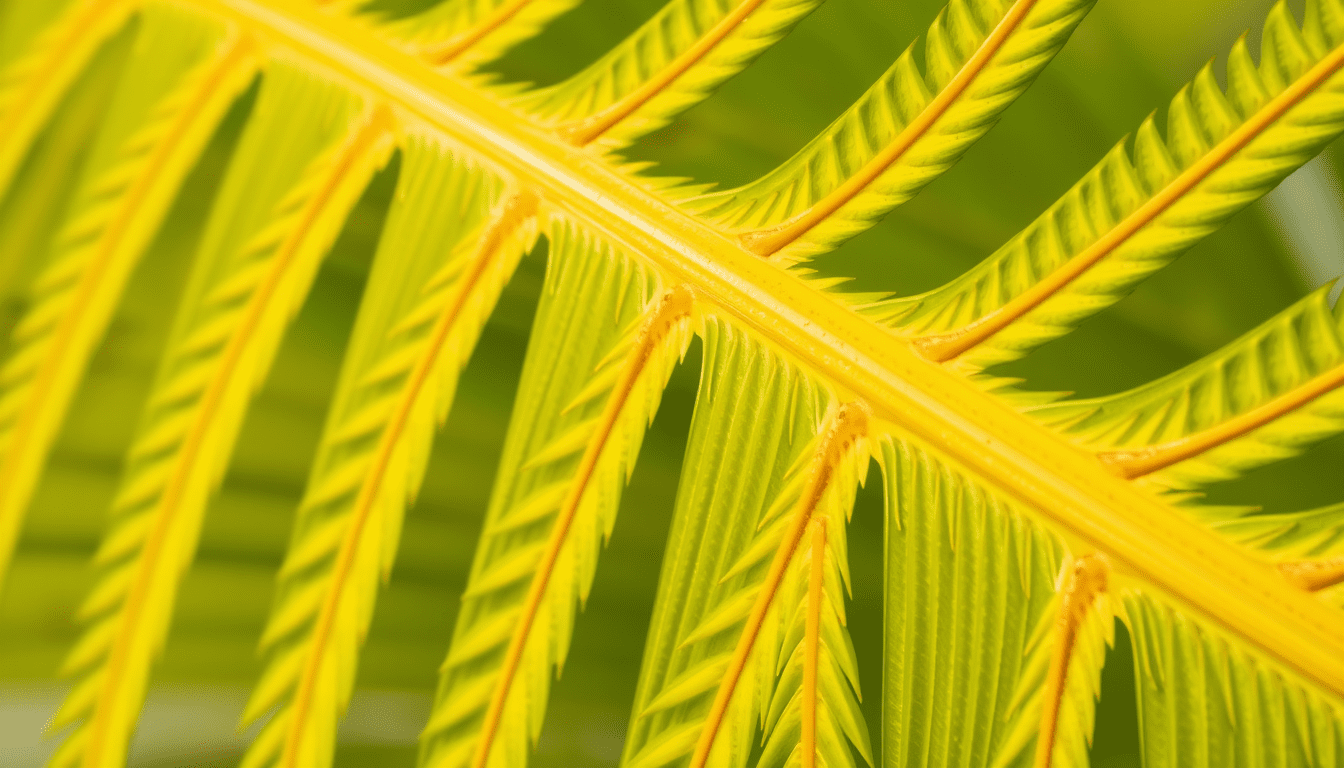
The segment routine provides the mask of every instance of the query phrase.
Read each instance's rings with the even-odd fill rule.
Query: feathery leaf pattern
[[[66,661],[66,672],[80,676],[53,725],[80,722],[52,762],[98,766],[123,763],[129,736],[144,696],[150,665],[167,632],[178,583],[191,560],[210,493],[220,480],[249,399],[264,375],[290,315],[305,294],[320,259],[336,235],[344,215],[390,150],[390,115],[377,111],[360,121],[357,101],[309,76],[272,66],[257,106],[263,115],[253,123],[238,152],[250,154],[253,164],[235,162],[221,198],[230,203],[216,207],[190,286],[114,504],[111,525],[95,559],[103,573],[81,610],[89,626]],[[278,107],[297,103],[311,105],[306,122],[298,122]],[[290,151],[283,167],[274,157],[276,146]],[[259,171],[272,183],[267,191],[255,176]]]
[[[825,552],[811,555],[830,555],[842,579],[830,579],[832,605],[842,602],[839,580],[848,581],[847,553],[842,533],[852,512],[853,495],[869,464],[867,441],[871,416],[861,404],[851,402],[834,407],[828,412],[811,450],[804,452],[804,463],[793,469],[793,480],[758,524],[759,532],[746,551],[724,575],[725,579],[749,571],[760,575],[746,590],[749,600],[735,601],[750,611],[735,618],[742,626],[726,670],[695,744],[690,764],[694,768],[710,765],[743,765],[749,755],[752,727],[773,697],[778,661],[792,622],[792,607],[801,601],[789,598],[807,590],[810,569],[799,551],[811,521],[826,521]],[[801,759],[815,759],[817,750],[839,755],[847,746],[841,736],[860,743],[868,734],[853,721],[850,728],[827,729],[826,737],[809,745],[814,753]],[[843,698],[833,702],[832,716],[854,715],[856,709]],[[847,681],[833,680],[838,686],[853,685],[853,676]],[[861,753],[870,754],[867,744],[860,744]],[[760,566],[769,563],[763,574]]]
[[[349,699],[359,641],[366,632],[378,579],[390,572],[405,505],[413,498],[423,476],[435,425],[442,422],[452,401],[457,376],[506,281],[535,236],[535,200],[515,194],[504,199],[492,215],[485,212],[501,198],[501,183],[484,169],[460,161],[429,136],[411,142],[403,162],[401,189],[383,240],[384,253],[364,302],[360,323],[324,439],[282,575],[279,600],[263,640],[273,660],[256,689],[243,722],[255,719],[279,701],[284,703],[254,743],[245,765],[330,765],[336,721]],[[423,279],[405,281],[411,271]]]
[[[253,44],[202,18],[164,6],[149,6],[142,17],[139,41],[79,195],[44,269],[30,290],[33,302],[12,332],[10,356],[0,370],[0,584],[24,513],[54,436],[93,348],[100,339],[131,269],[157,228],[177,188],[235,94],[245,86],[252,73]]]
[[[1054,766],[1086,766],[1106,649],[1114,643],[1115,607],[1108,589],[1109,568],[1101,557],[1091,553],[1064,563],[1053,602],[1044,612],[1028,646],[1028,655],[1010,711],[1012,720],[994,766],[1005,768],[1016,765],[1050,768]]]
[[[1144,766],[1208,768],[1232,766],[1283,765],[1339,766],[1344,755],[1338,747],[1344,739],[1344,725],[1338,700],[1322,697],[1284,670],[1241,646],[1231,644],[1214,628],[1194,620],[1143,594],[1126,594],[1122,600],[1134,643]]]
[[[827,295],[840,281],[795,266],[868,227],[949,168],[1027,88],[1087,15],[1093,0],[952,0],[931,26],[918,67],[912,46],[850,110],[780,168],[741,188],[710,194],[676,180],[647,178],[612,153],[702,99],[812,11],[817,0],[675,0],[595,63],[552,88],[497,84],[484,66],[574,5],[574,0],[445,0],[405,20],[358,0],[72,0],[0,76],[0,190],[7,186],[44,127],[74,136],[52,112],[73,81],[89,86],[88,65],[139,31],[141,42],[113,99],[73,205],[0,376],[0,552],[9,547],[51,441],[129,272],[225,107],[258,70],[263,82],[207,225],[129,457],[67,670],[79,677],[54,726],[72,725],[55,764],[121,765],[207,511],[251,401],[321,262],[370,177],[398,150],[401,173],[261,643],[268,662],[243,719],[268,717],[246,765],[328,766],[380,588],[393,567],[403,522],[463,369],[521,256],[544,235],[550,256],[505,449],[419,756],[424,765],[523,768],[543,728],[553,674],[562,667],[623,492],[672,371],[696,334],[705,349],[698,399],[622,763],[629,767],[940,765],[997,768],[1086,764],[1104,653],[1119,619],[1132,631],[1146,765],[1336,765],[1344,754],[1344,524],[1339,505],[1289,515],[1199,504],[1201,487],[1289,456],[1339,429],[1340,312],[1322,289],[1222,350],[1159,381],[1110,397],[1058,402],[982,374],[1099,311],[1266,191],[1344,130],[1344,0],[1307,0],[1301,26],[1282,2],[1270,10],[1257,63],[1243,40],[1232,49],[1225,90],[1207,66],[1169,105],[1164,136],[1151,118],[1027,230],[963,277],[923,296]],[[881,755],[860,712],[858,660],[847,630],[848,520],[874,454],[886,480]],[[52,219],[73,183],[55,179],[37,198]]]
[[[884,720],[889,766],[945,765],[991,766],[1008,742],[1010,719],[1019,682],[1026,674],[1033,630],[1048,617],[1063,554],[1062,543],[1028,516],[917,444],[896,438],[883,439],[878,452],[886,481],[887,532],[886,653],[888,660]],[[975,642],[984,637],[997,638],[993,644]]]
[[[1341,329],[1341,310],[1330,307],[1327,285],[1220,350],[1176,372],[1133,390],[1108,397],[1065,401],[1032,409],[1031,414],[1099,452],[1099,458],[1118,473],[1162,490],[1190,490],[1296,454],[1309,445],[1344,429],[1344,401],[1338,389],[1344,382],[1344,333]]]
[[[75,0],[50,27],[44,30],[26,53],[0,71],[0,196],[6,192],[26,152],[64,93],[96,51],[99,45],[122,25],[133,8],[128,0]]]
[[[515,411],[528,417],[515,420],[468,585],[429,724],[422,739],[422,764],[437,766],[525,765],[528,742],[538,737],[551,667],[563,665],[574,620],[575,600],[585,602],[595,572],[600,542],[610,536],[623,487],[675,363],[685,352],[692,331],[693,295],[681,288],[657,292],[658,278],[632,263],[603,240],[559,220],[552,227],[550,267]],[[578,375],[553,379],[556,367]]]
[[[582,0],[445,0],[410,18],[384,24],[385,33],[404,48],[434,65],[465,71],[500,57],[512,47],[539,33],[547,23],[577,5]]]
[[[749,64],[755,57],[786,34],[793,25],[818,5],[820,0],[674,0],[596,63],[560,84],[531,93],[519,101],[520,107],[557,131],[562,138],[580,147],[594,144],[604,150],[615,150],[666,124],[675,114],[704,99],[711,90]]]
[[[925,69],[919,72],[912,45],[855,104],[795,156],[765,176],[738,189],[712,193],[686,201],[683,205],[728,231],[736,233],[747,250],[789,265],[828,250],[866,229],[951,166],[971,144],[991,128],[1003,110],[1018,97],[1061,48],[1094,0],[952,0],[931,26],[925,44]]]
[[[1260,65],[1253,64],[1244,36],[1235,44],[1227,61],[1227,92],[1219,87],[1210,63],[1174,97],[1168,109],[1165,140],[1151,115],[1134,134],[1132,157],[1123,139],[1084,178],[1032,224],[972,270],[930,293],[883,303],[869,311],[914,339],[915,348],[933,361],[950,361],[967,373],[1017,358],[1126,295],[1140,280],[1166,264],[1272,188],[1344,130],[1344,26],[1325,22],[1344,14],[1341,0],[1310,0],[1307,27],[1299,29],[1284,1],[1274,6],[1264,26]]]
[[[722,578],[757,536],[759,520],[796,477],[789,469],[805,461],[828,395],[778,354],[725,321],[710,316],[705,319],[703,367],[673,524],[647,643],[622,765],[649,768],[690,757],[738,638],[727,630],[741,624],[751,604],[750,584],[760,581],[757,572]],[[762,430],[755,417],[763,413],[775,415]]]

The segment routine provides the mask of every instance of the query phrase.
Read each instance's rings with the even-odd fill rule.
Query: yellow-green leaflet
[[[492,173],[455,155],[431,135],[410,137],[402,160],[400,184],[382,242],[383,253],[368,286],[329,421],[284,566],[275,609],[262,641],[271,661],[243,717],[246,723],[281,703],[252,747],[246,765],[309,765],[330,763],[336,723],[350,697],[359,639],[366,633],[379,577],[386,579],[395,555],[404,507],[413,499],[423,477],[435,425],[442,422],[453,399],[456,378],[506,281],[535,237],[535,205],[523,210]]]
[[[302,71],[274,62],[209,224],[154,387],[113,507],[111,525],[97,556],[101,578],[80,609],[88,628],[67,660],[66,671],[79,677],[55,723],[80,723],[67,737],[54,763],[93,766],[121,763],[144,695],[150,664],[167,631],[177,584],[191,560],[209,497],[220,479],[250,396],[264,375],[287,320],[301,300],[342,219],[390,148],[390,119],[384,114],[365,111],[357,99]],[[295,120],[286,108],[303,104],[305,119]]]
[[[436,766],[526,765],[528,741],[539,736],[551,667],[564,663],[577,602],[586,601],[603,541],[610,536],[621,494],[672,368],[690,341],[693,308],[687,294],[661,291],[656,277],[592,234],[559,220],[552,222],[550,263],[500,472],[441,678],[434,711],[422,739],[422,762]]]
[[[1116,648],[1132,647],[1138,731],[1145,766],[1344,766],[1344,508],[1314,476],[1285,513],[1251,492],[1280,481],[1216,484],[1294,457],[1344,429],[1344,313],[1324,286],[1304,296],[1242,275],[1243,294],[1283,298],[1202,329],[1171,328],[1171,348],[1118,359],[1084,399],[1056,393],[1093,371],[995,368],[1071,331],[1231,220],[1344,132],[1344,0],[1273,5],[1254,53],[1243,36],[1127,138],[1032,122],[1063,80],[1018,103],[1077,31],[1119,0],[950,0],[939,13],[863,0],[908,28],[863,83],[833,83],[840,101],[813,137],[744,137],[728,99],[680,117],[799,28],[836,34],[818,0],[671,0],[644,18],[603,25],[575,0],[0,0],[0,435],[0,583],[13,552],[20,564],[0,614],[57,637],[68,618],[42,596],[72,593],[73,576],[34,586],[48,564],[86,554],[56,532],[106,492],[112,508],[75,621],[52,765],[112,768],[127,764],[150,690],[194,681],[174,658],[173,618],[221,620],[190,641],[214,650],[256,636],[256,668],[220,653],[219,709],[245,674],[251,695],[238,710],[244,768],[326,768],[384,738],[433,768],[521,768],[555,759],[545,738],[589,715],[622,732],[621,768],[1086,768]],[[604,631],[602,591],[628,522],[666,546],[658,583],[619,607],[627,615],[653,607],[646,632],[600,638],[642,657],[632,698],[573,713],[578,644]],[[990,253],[978,265],[894,295],[879,269],[825,256],[919,194],[927,194],[870,242],[926,242],[894,231],[941,218],[939,235]],[[996,158],[1030,133],[1084,136],[1102,159],[1043,213],[1014,207],[1068,188],[1048,175],[1074,159],[1020,154],[1011,166],[1031,173],[967,195],[992,166],[973,146],[1001,120],[1018,120]],[[178,605],[208,520],[247,544],[247,578],[276,586],[265,623],[250,593]],[[775,168],[720,192],[709,179],[665,179],[639,161],[669,139],[702,166]],[[342,723],[395,667],[398,690],[373,694],[425,701],[418,722]],[[294,519],[231,494],[257,460],[251,429],[284,467],[265,477]],[[1074,339],[1095,357],[1116,349],[1137,321],[1197,314],[1153,309],[1116,307],[1102,331]],[[130,341],[142,373],[104,383],[97,361],[127,359],[118,323],[129,316],[173,319]],[[690,429],[672,497],[672,461],[640,475],[682,412]],[[82,460],[116,479],[71,490],[43,474],[50,455],[61,470]],[[778,153],[734,164],[696,126]],[[927,278],[952,263],[933,251],[892,254]],[[588,61],[560,62],[555,47],[611,34]],[[1125,95],[1079,79],[1068,86],[1126,111]],[[415,551],[409,581],[383,593],[404,544]],[[253,410],[253,394],[283,381],[293,400]],[[832,70],[802,40],[795,55],[821,83]],[[81,428],[104,416],[114,425],[92,452]],[[422,487],[453,501],[415,515]],[[538,86],[509,79],[550,56]],[[698,372],[693,414],[676,383]],[[1188,274],[1222,277],[1215,252]],[[865,292],[840,293],[850,263]],[[481,460],[496,437],[503,447],[492,473]],[[1209,243],[1253,263],[1230,237]],[[460,601],[435,590],[456,572]],[[1302,187],[1267,202],[1296,206]],[[268,548],[289,529],[283,561]],[[402,537],[423,521],[436,535]],[[1130,359],[1160,367],[1135,377]]]
[[[129,274],[165,214],[181,182],[233,98],[250,80],[254,62],[253,43],[223,25],[168,6],[149,6],[144,13],[131,59],[87,164],[83,180],[42,271],[29,289],[30,304],[11,334],[9,356],[0,372],[0,584],[26,507],[52,441],[91,352],[100,339]]]

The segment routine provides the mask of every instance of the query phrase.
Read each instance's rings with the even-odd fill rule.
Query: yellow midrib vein
[[[698,297],[779,346],[842,390],[869,402],[877,415],[910,434],[1048,522],[1067,538],[1107,554],[1116,570],[1142,580],[1344,699],[1344,615],[1287,584],[1271,567],[1183,516],[1155,497],[1108,472],[1097,459],[966,380],[914,352],[905,341],[745,249],[727,236],[666,202],[597,159],[520,118],[489,95],[435,70],[349,21],[291,0],[190,0],[251,27],[364,90],[375,92],[519,179],[549,202],[647,260],[674,280],[694,285]]]
[[[825,518],[818,518],[811,523],[811,558],[805,624],[804,647],[804,665],[801,708],[801,744],[802,768],[816,768],[817,756],[817,734],[818,676],[821,616],[827,531]]]
[[[1108,590],[1108,571],[1105,561],[1094,553],[1081,556],[1067,566],[1068,570],[1062,589],[1061,600],[1054,630],[1055,640],[1044,685],[1042,709],[1032,768],[1051,768],[1060,715],[1070,664],[1073,657],[1079,630],[1098,597]]]
[[[311,228],[324,208],[323,202],[334,194],[340,180],[355,164],[361,151],[371,147],[382,134],[390,129],[390,115],[378,110],[360,129],[310,203],[256,290],[250,298],[237,328],[230,336],[216,372],[211,378],[154,513],[155,519],[142,552],[107,663],[104,680],[96,705],[84,754],[84,764],[90,768],[99,768],[102,750],[109,735],[111,701],[119,694],[126,665],[156,569],[176,517],[170,512],[177,507],[189,481],[199,453],[240,362],[271,301]]]
[[[281,765],[296,766],[313,692],[337,612],[341,608],[345,586],[353,566],[362,534],[395,451],[400,444],[412,412],[435,367],[444,346],[480,279],[488,271],[503,244],[536,209],[536,198],[525,193],[510,198],[487,228],[469,269],[436,322],[426,349],[417,361],[392,418],[382,432],[373,464],[361,484],[347,533],[343,538],[331,579],[295,696],[294,711]]]

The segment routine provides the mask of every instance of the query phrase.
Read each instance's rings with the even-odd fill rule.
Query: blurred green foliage
[[[815,264],[823,273],[853,277],[855,289],[913,293],[931,288],[973,265],[1035,217],[1210,58],[1223,54],[1246,28],[1254,41],[1271,0],[1102,0],[1052,66],[959,165],[878,226]],[[208,515],[197,562],[186,580],[132,763],[138,765],[232,765],[243,743],[232,726],[260,666],[253,649],[271,600],[272,585],[395,178],[395,161],[371,186],[348,223],[248,417],[230,472]],[[0,608],[0,743],[19,745],[0,765],[36,763],[44,750],[33,734],[59,701],[59,661],[76,635],[71,613],[93,576],[88,563],[206,211],[250,102],[243,97],[192,174],[171,218],[140,267],[78,397],[33,506]],[[337,765],[409,765],[451,629],[489,492],[545,264],[544,245],[523,263],[488,327],[436,446],[423,492],[406,522],[399,559],[376,615],[360,665],[359,692],[345,729]],[[932,20],[943,0],[830,0],[778,46],[710,99],[632,149],[631,157],[659,162],[657,172],[731,185],[747,181],[786,158],[845,108]],[[1065,338],[1001,372],[1027,379],[1030,388],[1102,395],[1159,376],[1223,344],[1286,306],[1309,288],[1291,241],[1272,223],[1272,200],[1256,204],[1126,299]],[[615,766],[634,688],[698,374],[696,346],[673,382],[647,442],[550,707],[536,766]],[[26,254],[51,235],[129,37],[113,40],[69,97],[22,172],[42,183],[17,187],[39,192],[0,203],[0,250]],[[659,0],[589,0],[495,66],[504,78],[550,84],[579,69],[655,12]],[[854,588],[851,630],[865,675],[866,715],[876,720],[880,677],[881,485],[874,473],[857,506],[851,548]],[[1290,510],[1344,499],[1344,441],[1336,439],[1305,456],[1212,490],[1215,501]],[[1138,764],[1129,644],[1123,633],[1105,674],[1094,757],[1097,768]],[[0,0],[0,64],[60,4],[43,0]],[[0,323],[14,322],[29,264],[0,259]],[[404,14],[427,0],[379,0],[383,10]]]

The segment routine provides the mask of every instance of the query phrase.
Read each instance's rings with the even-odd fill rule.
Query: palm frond
[[[669,540],[622,763],[632,768],[659,766],[690,757],[701,739],[720,686],[732,662],[739,632],[756,596],[748,585],[762,581],[761,572],[724,577],[758,536],[758,523],[779,497],[790,488],[797,495],[797,466],[805,464],[829,395],[774,352],[727,323],[710,317],[706,319],[701,383]],[[727,723],[733,731],[718,736],[719,749],[736,755],[715,765],[735,765],[744,761],[753,741],[755,716],[768,710],[769,699],[753,701],[748,693],[737,697],[748,713]],[[768,431],[753,427],[753,413],[776,413]],[[772,688],[776,668],[769,662],[753,667],[767,674]],[[757,678],[747,673],[743,687],[750,688]],[[768,642],[759,655],[768,655]]]
[[[574,622],[575,602],[586,602],[602,542],[611,535],[621,494],[671,371],[691,340],[694,298],[682,288],[660,289],[658,278],[598,237],[558,218],[552,225],[550,262],[544,296],[538,311],[501,466],[429,723],[422,738],[422,764],[437,766],[525,765],[529,743],[539,736],[551,669],[564,663]]]
[[[1270,13],[1258,66],[1242,41],[1232,51],[1226,92],[1206,67],[1170,105],[1165,138],[1149,120],[1050,211],[980,267],[922,297],[834,300],[835,280],[790,267],[862,230],[953,164],[1049,62],[1090,8],[1090,0],[953,0],[930,28],[921,71],[910,49],[857,104],[790,161],[745,188],[695,197],[669,180],[647,179],[608,152],[671,118],[762,52],[817,3],[813,0],[676,0],[592,66],[554,88],[498,87],[477,69],[572,5],[570,0],[448,0],[412,19],[387,22],[359,1],[133,0],[92,6],[75,0],[0,88],[0,181],[50,159],[29,150],[38,131],[75,136],[99,115],[50,117],[104,39],[137,9],[140,43],[116,95],[0,381],[0,433],[0,530],[12,535],[58,424],[129,272],[213,126],[256,68],[263,84],[207,224],[97,555],[98,580],[81,613],[87,626],[66,667],[79,677],[54,726],[74,724],[55,764],[121,765],[213,492],[226,471],[243,418],[319,265],[370,178],[399,148],[401,176],[297,520],[262,646],[268,660],[244,719],[268,715],[247,765],[327,766],[378,596],[460,373],[521,256],[544,234],[550,259],[500,467],[420,752],[434,766],[526,766],[641,446],[671,373],[695,334],[705,343],[698,399],[622,763],[635,768],[767,765],[1080,765],[1086,762],[1100,674],[1117,618],[1135,637],[1145,758],[1150,765],[1337,764],[1344,725],[1343,527],[1338,506],[1288,516],[1189,504],[1196,487],[1285,457],[1339,428],[1340,316],[1320,291],[1216,354],[1154,383],[1116,396],[1046,405],[979,371],[1064,332],[1218,226],[1344,130],[1344,0],[1309,0],[1301,28],[1282,3]],[[886,478],[882,754],[875,754],[859,704],[858,661],[847,630],[848,519],[874,453]],[[63,180],[38,197],[49,214],[67,199]]]
[[[390,115],[380,111],[361,117],[361,101],[344,90],[302,72],[272,62],[250,126],[235,157],[197,259],[192,277],[113,506],[111,525],[95,558],[103,572],[80,611],[89,625],[67,660],[66,671],[81,675],[55,720],[55,726],[81,721],[54,760],[55,764],[120,765],[145,692],[150,664],[167,632],[178,583],[192,558],[209,495],[222,477],[250,396],[265,373],[288,320],[304,296],[321,258],[334,239],[347,212],[391,148]],[[305,107],[302,120],[287,112],[297,104]]]
[[[1096,702],[1100,694],[1100,677],[1108,646],[1114,645],[1115,606],[1113,596],[1108,592],[1109,568],[1101,557],[1093,553],[1064,564],[1053,602],[1043,613],[1028,645],[1028,654],[1010,710],[1010,722],[994,765],[1000,767],[1031,765],[1046,768],[1053,766],[1086,766],[1089,761]]]
[[[43,266],[52,242],[80,185],[91,144],[96,140],[135,38],[135,24],[127,24],[99,47],[82,73],[73,80],[13,174],[8,195],[0,195],[0,298],[11,305],[6,313],[3,345],[9,343],[9,336],[26,301],[26,293]]]
[[[713,193],[686,201],[684,206],[734,234],[748,251],[791,264],[828,250],[867,228],[949,168],[971,144],[991,128],[1001,113],[1021,94],[1060,49],[1093,4],[1092,0],[952,0],[931,25],[925,44],[925,71],[916,66],[913,44],[853,106],[788,161],[760,179],[737,189]]]
[[[535,237],[535,200],[506,194],[498,177],[456,156],[431,135],[410,138],[403,156],[400,185],[351,345],[281,576],[278,598],[262,642],[271,659],[242,720],[246,723],[281,704],[253,745],[245,765],[329,765],[336,725],[350,698],[357,652],[372,614],[379,576],[386,580],[395,555],[405,505],[414,498],[423,477],[436,423],[441,423],[452,403],[457,377],[507,280]]]
[[[10,354],[0,371],[0,584],[22,519],[53,439],[92,350],[101,337],[132,267],[157,229],[182,180],[231,101],[252,76],[254,50],[251,41],[205,17],[154,4],[143,11],[137,45],[85,173],[86,177],[44,268],[30,289],[30,305],[12,332]]]
[[[1275,5],[1264,25],[1260,66],[1254,64],[1243,36],[1228,57],[1226,93],[1219,86],[1210,63],[1170,102],[1165,140],[1151,115],[1134,134],[1132,156],[1123,139],[1097,166],[1038,219],[975,268],[930,293],[879,304],[869,310],[877,319],[898,328],[925,357],[970,372],[1011,360],[1060,335],[1128,293],[1143,278],[1162,267],[1267,192],[1344,130],[1344,33],[1344,28],[1320,22],[1344,14],[1340,0],[1309,0],[1311,27],[1300,29],[1283,1]]]

